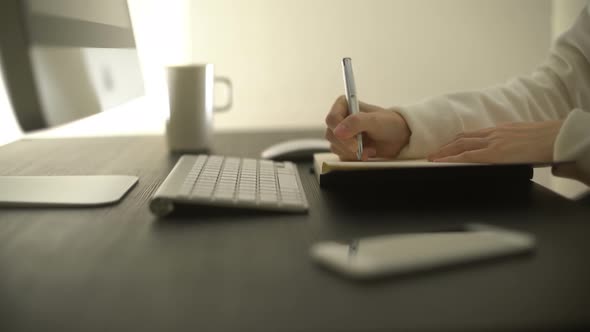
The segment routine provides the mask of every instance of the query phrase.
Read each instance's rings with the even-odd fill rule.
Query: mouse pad
[[[51,206],[76,207],[93,206],[111,204],[119,201],[137,182],[138,178],[134,176],[114,175],[95,175],[90,176],[0,176],[0,206],[19,207],[47,207]]]

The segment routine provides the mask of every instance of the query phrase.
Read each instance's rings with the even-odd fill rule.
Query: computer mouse
[[[282,160],[311,160],[314,153],[326,152],[330,152],[330,142],[324,139],[294,139],[281,142],[268,147],[261,154],[262,159]]]

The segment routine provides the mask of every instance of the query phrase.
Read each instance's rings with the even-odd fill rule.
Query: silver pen
[[[343,58],[342,63],[343,74],[345,86],[346,99],[347,101],[349,114],[358,114],[360,111],[355,82],[353,72],[351,58]],[[362,160],[363,147],[362,138],[362,133],[357,134],[357,143],[358,147],[357,152],[357,159]]]

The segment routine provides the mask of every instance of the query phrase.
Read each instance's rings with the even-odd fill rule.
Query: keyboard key
[[[281,188],[298,188],[297,180],[295,176],[291,175],[279,174],[278,176],[280,189]]]
[[[182,185],[178,193],[178,196],[181,197],[189,197],[190,194],[192,189],[192,186],[188,185]]]
[[[198,192],[193,192],[191,197],[199,198],[203,198],[204,199],[206,198],[210,198],[211,194],[210,192],[196,191]]]
[[[256,197],[255,194],[249,195],[238,194],[238,200],[241,201],[250,202],[254,202],[256,201]]]
[[[282,187],[281,186],[280,191],[282,194],[295,193],[299,193],[299,188],[292,188],[286,187]]]
[[[234,196],[234,194],[232,193],[217,193],[212,197],[216,200],[233,200]]]
[[[302,201],[282,201],[281,203],[282,205],[295,207],[302,206]]]
[[[270,202],[278,202],[278,199],[276,195],[261,195],[260,197],[260,201],[263,202],[267,203]]]

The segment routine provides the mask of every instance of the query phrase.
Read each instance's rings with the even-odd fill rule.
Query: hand
[[[512,123],[474,131],[461,133],[452,141],[428,156],[429,160],[437,162],[464,162],[487,163],[549,162],[553,161],[553,149],[555,140],[563,121],[552,121],[521,123]]]
[[[360,114],[349,115],[347,102],[345,97],[341,96],[335,102],[325,120],[328,128],[326,129],[325,138],[331,142],[331,150],[343,160],[357,160],[356,152],[357,148],[356,134],[363,133],[363,152],[362,159],[366,160],[371,157],[395,158],[402,148],[408,144],[411,132],[404,118],[397,112],[360,102]]]

